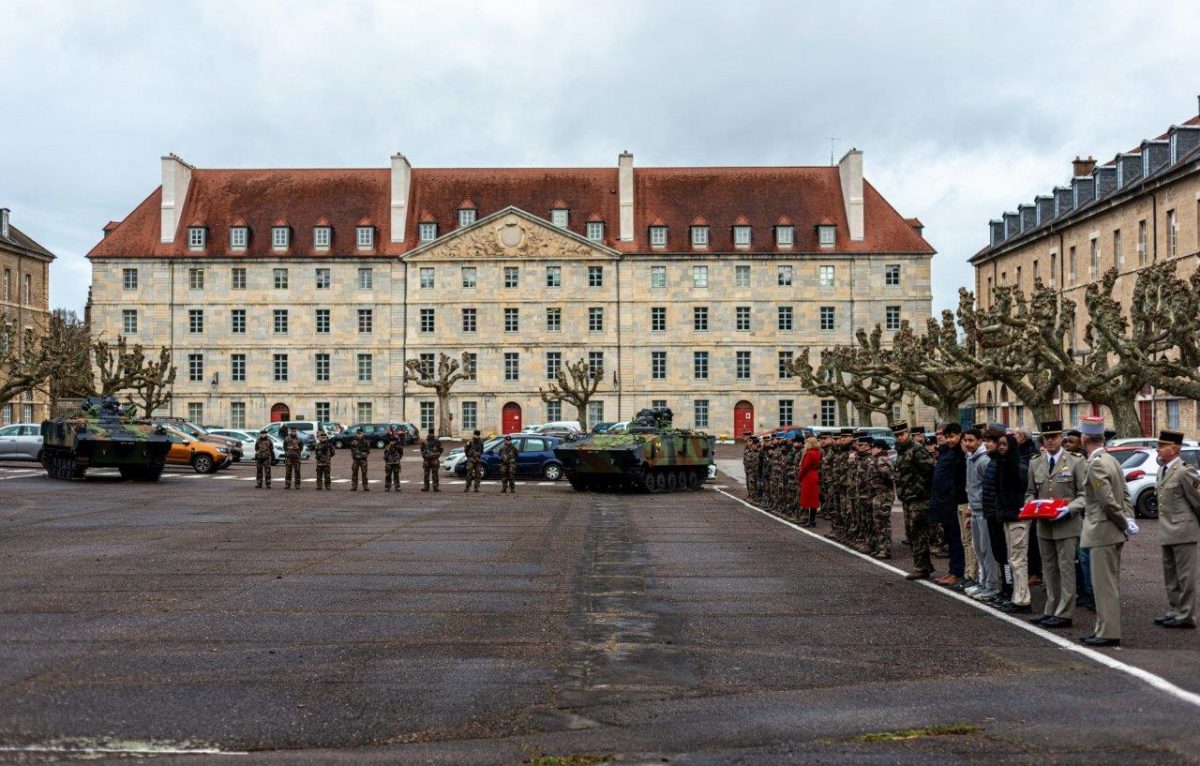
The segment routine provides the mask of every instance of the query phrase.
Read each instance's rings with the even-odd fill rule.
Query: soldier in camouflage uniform
[[[895,497],[895,477],[894,468],[887,456],[888,444],[884,439],[875,439],[872,454],[872,488],[873,492],[872,507],[874,524],[871,545],[873,555],[880,559],[891,559],[892,528],[891,517],[893,504]]]
[[[297,430],[293,427],[283,441],[285,469],[285,489],[292,488],[294,479],[295,489],[300,489],[301,482],[300,465],[303,444],[298,435]]]
[[[503,444],[499,450],[499,463],[502,488],[502,493],[510,491],[515,494],[515,477],[518,452],[509,435],[505,436]]]
[[[424,486],[421,491],[429,491],[431,482],[434,492],[440,492],[439,483],[439,463],[443,450],[440,441],[431,427],[421,445],[420,451],[422,460]]]
[[[821,455],[818,474],[820,503],[819,510],[820,516],[827,520],[831,519],[828,507],[831,501],[828,473],[831,469],[833,449],[831,435],[823,432],[818,438],[818,443]]]
[[[260,432],[255,444],[256,488],[261,488],[265,485],[269,489],[271,485],[271,468],[274,457],[274,444],[265,429]]]
[[[895,481],[897,496],[903,506],[914,563],[914,570],[908,575],[908,579],[925,579],[933,572],[930,550],[930,526],[926,521],[931,489],[934,461],[925,447],[911,436],[907,423],[901,422],[892,427],[896,440],[897,459],[895,467]]]
[[[840,541],[845,538],[846,520],[844,515],[845,501],[845,476],[848,466],[848,459],[850,447],[850,434],[849,429],[842,429],[839,433],[832,448],[831,460],[827,479],[830,492],[829,510],[831,517],[831,531],[826,535],[832,539]]]
[[[769,436],[764,436],[755,444],[754,461],[754,469],[756,493],[753,499],[755,503],[761,506],[763,504],[766,489],[765,480],[765,461],[769,440]]]
[[[796,477],[796,472],[799,456],[798,448],[802,448],[802,443],[792,439],[784,442],[784,452],[782,464],[783,474],[783,501],[782,514],[789,519],[798,519],[798,499],[799,487]]]
[[[464,451],[466,467],[465,472],[466,481],[463,492],[467,492],[471,490],[473,484],[475,493],[478,493],[483,471],[481,463],[483,452],[483,443],[479,430],[475,430],[472,439],[464,446]]]
[[[369,491],[368,476],[368,461],[370,449],[370,444],[364,437],[362,429],[357,429],[355,435],[350,444],[352,464],[352,491],[357,489],[360,476],[362,481],[364,491]]]
[[[847,544],[861,552],[868,552],[869,527],[871,496],[870,486],[872,466],[870,459],[870,451],[874,440],[859,431],[855,436],[845,485],[849,502],[847,510]]]
[[[401,461],[403,457],[403,446],[401,441],[396,435],[390,435],[384,450],[385,476],[385,492],[393,489],[397,492],[401,491],[400,482]]]
[[[319,433],[316,445],[314,449],[314,457],[316,465],[316,490],[331,490],[331,463],[335,450],[334,446],[326,432],[322,430]]]
[[[757,493],[757,474],[756,439],[748,432],[743,435],[744,439],[743,464],[747,494],[748,498],[753,501]]]

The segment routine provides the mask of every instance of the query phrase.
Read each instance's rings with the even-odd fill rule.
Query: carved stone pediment
[[[454,235],[427,245],[406,256],[406,260],[446,260],[513,259],[525,258],[547,260],[578,259],[613,259],[618,254],[603,246],[590,243],[569,232],[565,232],[548,223],[510,209],[484,219]]]

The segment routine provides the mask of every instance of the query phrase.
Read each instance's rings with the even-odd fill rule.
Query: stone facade
[[[49,319],[49,269],[55,256],[11,224],[9,209],[0,207],[0,315],[13,320],[18,328],[32,330],[36,336],[44,331]],[[46,396],[43,392],[34,391],[21,394],[13,401],[0,403],[0,424],[19,422],[38,423],[48,416]],[[24,342],[24,331],[18,341]]]

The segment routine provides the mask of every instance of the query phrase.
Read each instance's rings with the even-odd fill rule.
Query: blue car
[[[512,440],[518,451],[516,473],[518,477],[539,477],[551,481],[558,481],[563,476],[563,467],[553,450],[562,440],[557,437],[534,434],[512,434]],[[485,478],[494,478],[499,476],[499,450],[503,443],[503,438],[494,438],[485,443],[482,461]],[[466,477],[466,461],[460,461],[453,471],[460,477]]]

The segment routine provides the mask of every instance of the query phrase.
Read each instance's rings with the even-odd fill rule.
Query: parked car
[[[19,423],[0,428],[0,460],[22,460],[39,461],[43,442],[40,424],[24,423]]]
[[[1127,438],[1115,439],[1107,443],[1106,447],[1110,448],[1123,447],[1148,447],[1152,448],[1157,447],[1158,441],[1156,438],[1135,437],[1137,438]],[[1200,446],[1200,444],[1193,440],[1184,440],[1183,446]]]
[[[359,429],[363,431],[365,439],[375,448],[384,448],[388,435],[407,436],[408,432],[403,423],[357,423],[352,425],[331,439],[335,447],[347,449]]]
[[[607,421],[603,422],[599,422],[593,425],[591,431],[593,433],[603,433],[607,432],[609,428],[616,424],[616,422]]]
[[[1121,465],[1136,515],[1141,518],[1158,518],[1158,505],[1155,490],[1160,467],[1157,461],[1157,450],[1152,447],[1120,446],[1107,449]],[[1184,447],[1181,453],[1181,459],[1193,466],[1200,467],[1200,447]]]
[[[529,427],[531,429],[523,429],[523,433],[569,432],[582,433],[583,431],[580,421],[553,421]]]
[[[198,473],[212,473],[228,466],[232,461],[228,448],[207,441],[199,440],[189,433],[184,432],[169,424],[164,424],[164,431],[172,444],[165,460],[168,465],[189,465]]]
[[[400,430],[405,434],[405,444],[414,444],[420,441],[421,438],[420,431],[414,423],[399,423]]]
[[[167,417],[154,417],[153,422],[170,426],[197,441],[202,441],[224,448],[231,461],[240,461],[243,456],[242,443],[237,439],[209,434],[206,430],[195,424],[181,418]]]
[[[282,433],[284,428],[296,428],[298,436],[306,447],[312,449],[315,445],[317,431],[324,430],[333,437],[338,431],[337,424],[328,421],[294,420],[273,422],[263,427],[270,436],[282,440],[286,434]]]
[[[231,429],[215,429],[208,433],[239,439],[241,441],[244,455],[254,456],[257,438],[257,434],[246,431]],[[273,451],[273,464],[279,464],[284,459],[284,453],[282,441],[275,437],[269,437],[272,443]],[[308,460],[310,456],[309,448],[305,444],[302,448],[301,459]]]
[[[521,433],[512,435],[512,440],[518,451],[516,472],[519,477],[540,477],[552,481],[558,481],[563,475],[562,463],[555,454],[554,449],[560,441],[559,437]],[[485,477],[499,477],[499,450],[504,438],[496,438],[486,441],[481,461]],[[465,477],[466,471],[465,460],[460,460],[453,469],[456,476]]]

